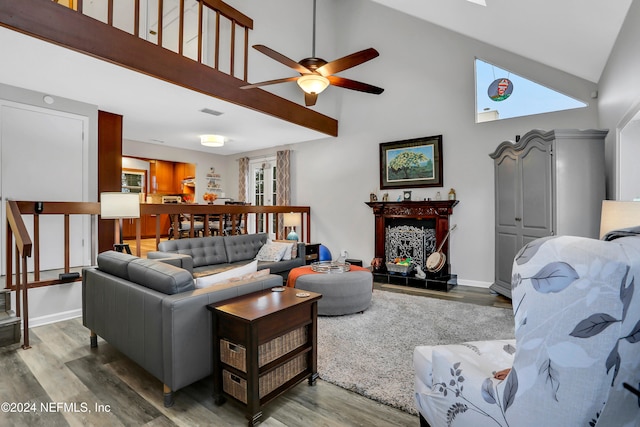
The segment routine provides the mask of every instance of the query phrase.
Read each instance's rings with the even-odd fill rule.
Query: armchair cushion
[[[512,292],[516,343],[490,342],[417,348],[414,353],[414,365],[416,369],[416,402],[419,412],[431,426],[538,426],[542,425],[583,426],[637,425],[640,414],[640,400],[622,387],[625,381],[636,386],[640,381],[640,296],[634,288],[640,277],[640,237],[626,237],[610,242],[584,238],[563,236],[538,239],[527,244],[516,256],[513,267]],[[493,372],[505,368],[512,368],[505,380],[493,379]]]

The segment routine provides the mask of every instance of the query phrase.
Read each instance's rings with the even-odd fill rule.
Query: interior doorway
[[[88,201],[88,121],[88,117],[38,107],[4,100],[0,100],[0,153],[1,221],[6,224],[6,200],[60,201],[73,202]],[[45,216],[40,219],[40,270],[58,269],[64,267],[64,251],[60,249],[64,238],[63,216]],[[69,246],[75,248],[70,254],[70,266],[74,267],[91,264],[91,221],[86,215],[70,216]],[[6,231],[4,225],[0,230],[2,241],[0,246],[2,275],[5,273],[6,255]],[[28,217],[24,217],[29,234],[33,236],[33,221]],[[33,256],[28,261],[28,270],[33,271]]]
[[[271,206],[275,205],[276,199],[276,156],[271,156],[266,158],[250,160],[249,165],[249,199],[254,206]],[[269,216],[265,214],[257,214],[257,221],[251,221],[248,223],[249,233],[264,233],[267,229],[266,221],[269,220],[268,229],[270,238],[275,240],[275,219],[273,215]]]

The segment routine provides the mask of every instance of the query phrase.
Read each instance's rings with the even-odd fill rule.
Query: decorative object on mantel
[[[389,198],[389,194],[388,193],[384,193],[382,199],[383,202],[388,202]]]
[[[380,189],[387,189],[427,187],[442,187],[443,173],[442,150],[442,135],[432,136],[385,143],[380,143]]]
[[[456,200],[456,193],[454,189],[455,188],[451,188],[448,194],[448,199],[451,200]]]
[[[373,202],[377,201],[377,196],[374,192],[370,193],[370,201]]]
[[[403,199],[406,201],[411,201],[411,194],[412,192],[408,190],[405,190],[403,193]]]

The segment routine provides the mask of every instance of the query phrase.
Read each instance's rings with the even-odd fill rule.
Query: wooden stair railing
[[[203,48],[207,33],[203,26],[204,17],[207,9],[211,10],[215,15],[215,29],[213,49],[213,68],[220,71],[220,61],[221,17],[226,19],[230,22],[229,35],[221,38],[228,38],[230,43],[229,50],[229,75],[235,76],[236,34],[236,26],[244,33],[243,62],[242,80],[247,81],[248,71],[247,63],[248,59],[249,35],[249,30],[253,29],[253,20],[234,8],[220,0],[191,0],[192,4],[198,3],[197,34],[197,44],[198,48],[197,57],[198,62],[207,65],[203,58]],[[156,45],[163,46],[163,34],[165,13],[164,0],[158,0],[157,5],[157,11],[146,10],[147,16],[155,15],[157,19],[157,30],[154,35],[157,36]],[[179,0],[177,53],[184,56],[185,20],[185,0]],[[145,36],[140,34],[140,17],[143,12],[140,0],[133,0],[131,13],[133,28],[123,29],[138,37]],[[83,14],[85,13],[83,0],[51,0],[54,2]],[[106,16],[96,18],[109,25],[114,26],[114,0],[107,0]],[[150,8],[150,2],[145,5]],[[149,41],[147,37],[142,38]]]
[[[40,261],[40,215],[62,215],[64,219],[63,245],[64,249],[64,273],[70,273],[70,215],[89,215],[97,221],[100,213],[100,202],[52,202],[18,201],[8,200],[6,206],[7,228],[6,239],[6,273],[5,288],[16,292],[16,316],[22,318],[23,328],[23,349],[29,349],[29,325],[28,290],[37,287],[68,283],[65,278],[41,280]],[[311,223],[310,206],[271,206],[225,205],[171,204],[140,204],[141,215],[156,215],[156,249],[165,230],[161,230],[161,215],[177,216],[183,213],[189,213],[192,221],[189,236],[193,237],[193,215],[201,215],[205,224],[215,217],[220,218],[225,215],[231,218],[231,223],[236,223],[240,216],[245,217],[244,232],[246,233],[249,219],[253,217],[255,228],[259,230],[259,223],[263,222],[264,228],[261,232],[277,232],[280,214],[294,212],[301,216],[299,235],[302,241],[310,243],[310,229]],[[92,264],[95,264],[96,255],[98,244],[96,223],[92,220],[90,229],[91,253]],[[141,256],[141,218],[136,218],[136,255]],[[33,217],[33,236],[29,235],[24,220],[24,215]],[[27,259],[33,256],[33,280],[29,281]],[[204,226],[204,236],[211,235],[210,227]],[[174,223],[174,236],[178,237],[178,224]],[[72,281],[82,280],[81,276],[73,277]],[[231,234],[236,234],[236,229],[232,228]],[[271,223],[275,227],[271,231]]]
[[[8,288],[10,283],[13,247],[13,243],[15,239],[15,248],[18,255],[15,260],[16,290],[16,317],[22,317],[22,320],[24,331],[23,335],[24,341],[22,348],[26,349],[30,348],[28,330],[28,294],[27,290],[28,286],[27,273],[27,258],[31,256],[32,250],[32,242],[30,238],[16,202],[14,201],[7,201],[6,211],[7,223],[6,249],[7,256],[6,261],[7,265],[6,278]],[[22,305],[25,314],[22,316],[21,309],[20,294],[22,290]]]
[[[249,91],[241,89],[247,82],[247,70],[236,72],[237,57],[242,56],[234,46],[228,53],[234,52],[235,57],[224,56],[224,61],[216,62],[213,42],[200,48],[200,60],[195,52],[188,57],[178,53],[178,47],[172,50],[132,34],[137,30],[125,31],[109,23],[109,17],[103,22],[75,10],[83,10],[82,2],[69,0],[50,1],[40,0],[21,0],[17,1],[0,1],[0,26],[88,55],[233,104],[263,113],[281,120],[332,136],[338,136],[338,121],[302,105],[259,88]],[[248,33],[250,19],[238,12],[231,15],[232,9],[219,0],[199,0],[198,9],[208,10],[212,7],[220,8],[211,19],[231,20],[235,33],[244,31],[244,57],[248,57]],[[214,29],[207,30],[198,28],[202,43]],[[233,62],[234,75],[218,69]],[[139,23],[141,12],[131,11],[133,20]],[[109,12],[112,20],[118,22],[113,12]],[[111,1],[112,5],[121,5],[121,2]],[[238,35],[233,43],[241,41]],[[71,2],[73,7],[64,7]],[[248,67],[246,58],[243,66]],[[89,4],[85,0],[84,9]],[[201,52],[207,53],[206,59]],[[139,32],[147,30],[139,28]]]

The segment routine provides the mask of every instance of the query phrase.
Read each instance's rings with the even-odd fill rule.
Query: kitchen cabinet
[[[159,160],[151,161],[150,169],[151,181],[151,188],[150,193],[167,194],[195,194],[195,181],[191,181],[189,186],[184,186],[183,181],[188,178],[195,179],[195,164],[174,162]]]
[[[555,235],[568,235],[598,238],[599,231],[601,204],[605,196],[604,139],[608,132],[601,130],[578,130],[565,129],[548,131],[532,130],[526,134],[515,144],[510,141],[502,142],[490,157],[494,159],[495,183],[495,281],[490,289],[511,298],[511,271],[515,255],[526,244],[538,238]]]
[[[181,191],[176,184],[176,181],[174,175],[174,163],[160,160],[157,160],[151,164],[152,192],[159,193],[165,193],[169,194],[176,193],[180,193]]]

